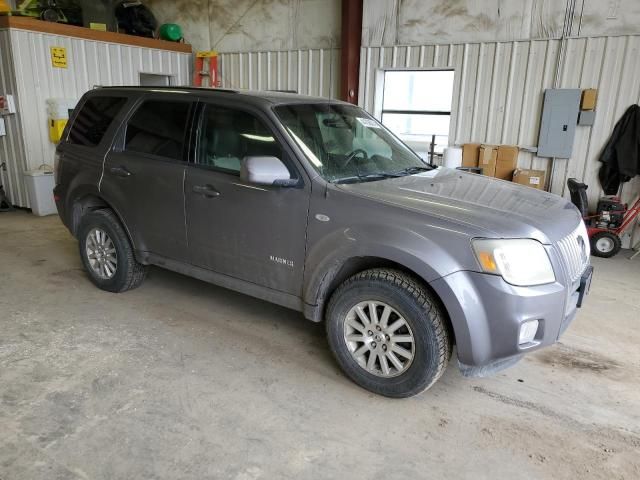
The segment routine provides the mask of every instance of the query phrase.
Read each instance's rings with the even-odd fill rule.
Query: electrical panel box
[[[544,96],[544,102],[538,144],[537,156],[544,157],[571,158],[575,131],[578,120],[581,96],[581,89],[546,89]]]

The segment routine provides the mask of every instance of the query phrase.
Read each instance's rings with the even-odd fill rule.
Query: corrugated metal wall
[[[50,98],[68,98],[79,99],[82,94],[96,85],[139,85],[139,73],[159,74],[172,76],[172,85],[190,85],[191,54],[100,42],[24,30],[13,29],[3,31],[4,40],[9,35],[11,48],[6,50],[3,43],[3,61],[8,56],[4,52],[10,50],[15,68],[15,84],[13,88],[18,99],[19,109],[17,117],[22,124],[25,149],[23,153],[18,150],[14,157],[8,157],[10,175],[18,180],[24,169],[33,169],[45,164],[52,164],[55,146],[48,139],[46,100]],[[51,68],[50,46],[58,46],[67,48],[68,68]],[[18,206],[29,206],[23,192],[21,180],[11,187],[11,198]]]
[[[536,146],[537,142],[544,90],[553,87],[556,63],[560,48],[560,39],[526,41],[362,48],[361,57],[360,93],[359,104],[370,112],[374,111],[377,72],[388,69],[417,68],[452,68],[456,70],[450,131],[450,143],[459,144],[470,142],[514,144],[524,147]],[[597,177],[600,164],[597,159],[615,124],[628,106],[640,102],[640,35],[567,39],[566,59],[560,73],[560,88],[597,88],[599,92],[594,127],[577,126],[572,159],[556,159],[551,173],[551,161],[522,150],[519,159],[519,167],[547,170],[551,177],[552,192],[566,195],[566,178],[575,177],[589,185],[588,195],[592,208],[602,194]],[[623,197],[627,202],[640,192],[640,179],[636,178],[623,187]]]
[[[340,49],[310,49],[308,50],[296,50],[228,53],[221,53],[219,59],[221,82],[222,87],[255,90],[281,90],[294,91],[301,94],[333,98],[337,96],[339,89]]]
[[[26,205],[27,199],[22,180],[22,173],[26,168],[26,156],[19,114],[2,116],[5,122],[6,136],[0,137],[0,164],[4,164],[0,169],[0,182],[14,203],[20,205]],[[13,59],[10,53],[10,36],[8,30],[0,30],[0,94],[15,94],[17,89]]]

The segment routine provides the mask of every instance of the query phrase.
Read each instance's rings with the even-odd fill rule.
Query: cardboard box
[[[513,182],[519,184],[528,186],[542,190],[544,190],[545,182],[545,171],[540,170],[536,170],[516,169],[513,175]]]
[[[478,167],[482,169],[482,174],[488,176],[495,176],[498,147],[493,145],[481,145],[479,151],[479,156]]]
[[[519,150],[517,146],[500,145],[497,152],[496,167],[494,176],[501,179],[511,181],[513,177],[514,172],[517,167],[518,154]]]
[[[597,100],[597,89],[586,89],[582,91],[581,106],[581,110],[594,110],[596,106]]]
[[[462,162],[462,167],[478,167],[480,144],[474,143],[468,143],[463,145]]]

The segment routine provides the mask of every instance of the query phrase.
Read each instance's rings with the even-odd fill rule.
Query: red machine
[[[630,208],[621,202],[620,198],[615,196],[606,196],[601,198],[598,203],[596,215],[589,215],[586,191],[588,186],[573,178],[569,178],[567,183],[572,201],[581,212],[586,225],[593,255],[606,258],[614,257],[621,249],[621,236],[629,225],[640,215],[640,198],[638,198]]]

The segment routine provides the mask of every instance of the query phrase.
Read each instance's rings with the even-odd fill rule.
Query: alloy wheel
[[[86,240],[86,253],[90,268],[100,279],[109,280],[116,274],[117,266],[117,254],[115,246],[112,240],[106,232],[99,228],[93,228],[88,234]]]
[[[384,302],[374,301],[368,301],[359,303],[350,309],[345,318],[344,325],[344,340],[352,357],[363,369],[374,375],[387,378],[401,375],[410,367],[415,355],[415,341],[413,333],[408,323],[394,308]]]

